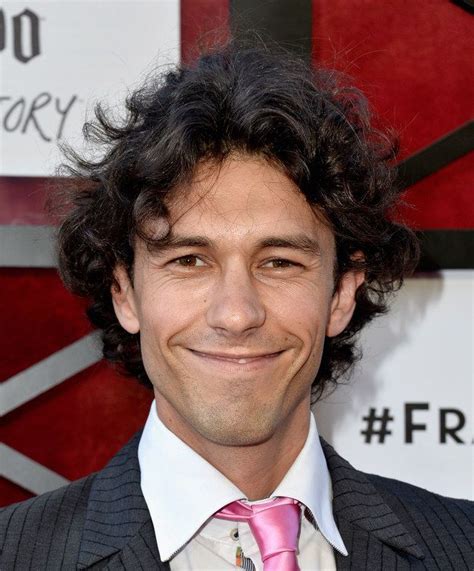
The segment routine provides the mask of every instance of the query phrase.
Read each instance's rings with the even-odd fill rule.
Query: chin
[[[261,444],[269,440],[275,432],[276,427],[276,423],[274,419],[270,418],[260,409],[257,414],[246,414],[245,410],[239,409],[238,415],[229,413],[224,416],[213,413],[199,420],[195,429],[204,438],[209,441],[222,446],[249,446]]]

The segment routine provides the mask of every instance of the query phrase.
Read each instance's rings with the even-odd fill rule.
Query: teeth
[[[240,364],[247,364],[256,360],[266,357],[270,357],[278,354],[279,353],[274,353],[266,355],[244,358],[237,358],[221,356],[213,356],[206,353],[202,353],[198,351],[194,351],[204,357],[216,359],[235,363]]]

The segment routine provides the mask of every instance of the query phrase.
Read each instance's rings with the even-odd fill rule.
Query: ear
[[[355,310],[356,304],[355,298],[357,290],[364,280],[365,275],[363,270],[350,270],[340,277],[337,289],[333,296],[331,306],[329,320],[326,329],[326,336],[333,337],[342,333],[349,323]]]
[[[134,290],[124,266],[117,266],[114,271],[115,282],[111,288],[111,292],[114,309],[117,318],[122,327],[128,332],[132,334],[138,333],[140,329]]]

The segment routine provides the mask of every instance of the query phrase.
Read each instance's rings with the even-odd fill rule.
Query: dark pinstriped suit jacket
[[[0,513],[1,571],[19,570],[46,571],[83,569],[134,570],[164,570],[170,567],[161,562],[149,513],[140,488],[140,474],[137,453],[139,433],[111,461],[103,470],[58,490],[3,509]],[[445,498],[404,483],[362,473],[354,469],[327,444],[322,442],[333,484],[333,508],[336,521],[350,555],[346,558],[336,553],[337,569],[368,570],[390,570],[419,569],[460,571],[474,568],[474,503]]]

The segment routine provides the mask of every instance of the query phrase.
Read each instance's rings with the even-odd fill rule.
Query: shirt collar
[[[348,555],[347,551],[334,519],[332,509],[332,487],[329,472],[320,441],[316,423],[314,416],[311,413],[309,432],[305,444],[287,473],[272,495],[293,498],[306,506],[310,511],[320,532],[333,547],[343,555]]]
[[[239,499],[245,499],[245,494],[221,473],[164,426],[159,418],[154,400],[139,443],[138,456],[141,473],[141,487],[153,524],[161,559],[166,562],[189,541],[215,512],[225,505]],[[319,529],[328,542],[343,554],[348,554],[333,518],[331,503],[332,498],[330,478],[325,458],[320,443],[315,421],[312,414],[306,443],[290,469],[272,496],[285,496],[294,498],[304,504],[311,512]]]

